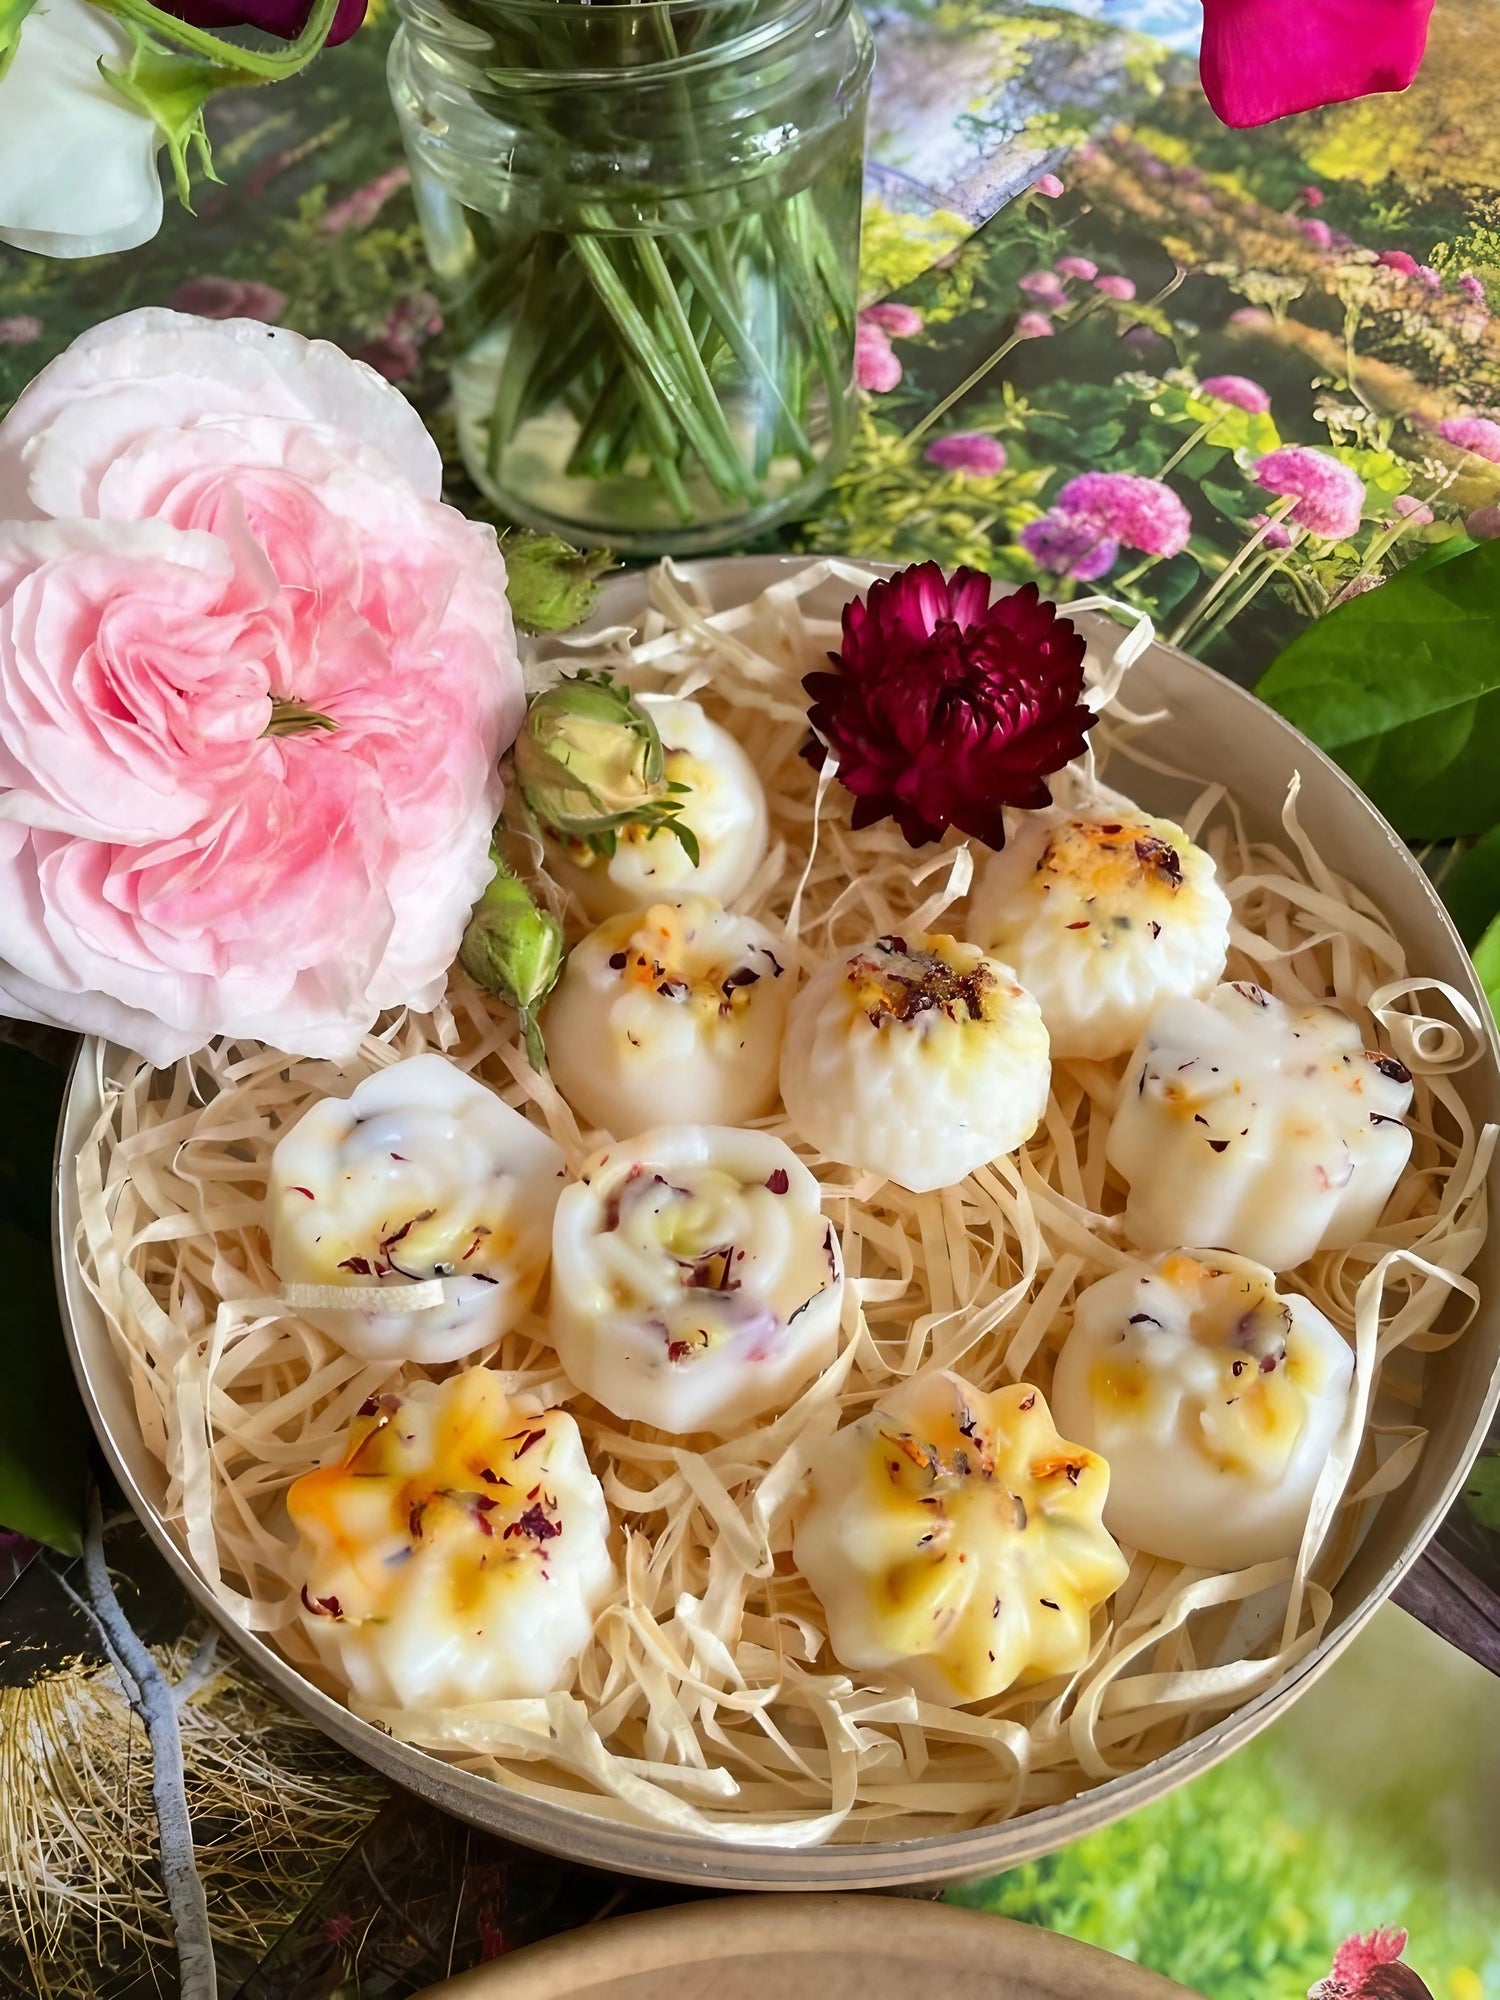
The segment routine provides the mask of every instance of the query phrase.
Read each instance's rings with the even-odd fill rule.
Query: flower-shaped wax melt
[[[981,1165],[1022,1145],[1045,1111],[1050,1079],[1048,1036],[1037,1004],[1004,963],[950,937],[889,936],[818,968],[793,1002],[783,1049],[780,1084],[787,1115],[803,1139],[834,1161],[883,1173],[908,1190],[923,1192],[954,1184]]]
[[[1286,1004],[1252,983],[1219,985],[1207,1000],[1171,1000],[1158,1007],[1127,1069],[1107,1143],[1107,1158],[1130,1188],[1124,1223],[1132,1242],[1151,1251],[1188,1243],[1230,1250],[1277,1271],[1290,1270],[1323,1248],[1349,1247],[1371,1235],[1410,1155],[1413,1138],[1402,1121],[1413,1096],[1410,1073],[1396,1057],[1364,1049],[1358,1025],[1337,1007]]]
[[[1121,1542],[1159,1557],[1226,1572],[1297,1552],[1315,1485],[1341,1423],[1353,1371],[1353,1351],[1331,1322],[1306,1297],[1278,1291],[1274,1274],[1259,1264],[1229,1255],[1172,1251],[1152,1262],[1116,1271],[1081,1294],[1055,1373],[1052,1402],[1059,1423],[1106,1458],[1112,1472],[1104,1520]]]
[[[1130,812],[1030,816],[1002,851],[984,859],[972,899],[970,927],[976,937],[1015,968],[1017,977],[1036,998],[1047,1026],[1053,1058],[1108,1059],[1133,1049],[1155,1004],[1168,997],[1206,994],[1224,973],[1231,908],[1216,878],[1215,862],[1172,822]]]
[[[669,827],[627,825],[618,832],[612,854],[596,854],[583,842],[546,839],[547,867],[558,882],[576,894],[588,914],[597,920],[689,892],[703,893],[729,905],[741,894],[764,859],[768,843],[768,817],[763,787],[749,756],[731,734],[709,718],[695,701],[643,694],[636,698],[655,724],[662,742],[667,783],[682,788],[679,821],[698,842],[697,864]]]
[[[1111,1476],[1103,1458],[1060,1437],[1039,1390],[1023,1383],[985,1393],[948,1372],[915,1378],[891,1393],[872,1413],[842,1428],[813,1450],[810,1497],[794,1531],[794,1561],[825,1609],[832,1651],[846,1668],[892,1673],[929,1701],[955,1705],[991,1699],[1013,1686],[1075,1671],[1089,1657],[1092,1610],[1124,1582],[1128,1566],[1100,1519]]]
[[[834,1358],[844,1284],[836,1233],[821,1213],[819,1184],[785,1144],[767,1133],[698,1125],[659,1128],[596,1153],[558,1202],[553,1241],[552,1329],[554,1345],[571,1379],[617,1415],[672,1432],[727,1431],[765,1410],[782,1408]]]
[[[609,1516],[602,1489],[588,1464],[576,1423],[564,1410],[523,1415],[508,1399],[496,1372],[475,1367],[438,1383],[422,1381],[371,1399],[353,1421],[343,1460],[302,1475],[287,1492],[288,1513],[301,1538],[301,1625],[325,1666],[364,1701],[407,1708],[538,1696],[566,1687],[616,1575],[608,1548]]]
[[[782,1038],[792,986],[771,933],[755,920],[725,910],[711,898],[695,895],[608,920],[574,947],[545,1017],[546,1042],[553,1079],[583,1121],[621,1137],[667,1122],[744,1124],[775,1109]]]
[[[314,1104],[279,1142],[272,1156],[267,1202],[273,1266],[283,1284],[362,1294],[346,1309],[325,1298],[304,1313],[350,1352],[367,1359],[444,1364],[476,1351],[506,1333],[530,1306],[546,1270],[552,1218],[565,1173],[565,1158],[557,1144],[490,1090],[438,1054],[420,1054],[365,1078],[347,1099],[329,1097]],[[402,1311],[401,1290],[428,1280],[441,1280],[443,1303],[422,1311]],[[391,1310],[383,1310],[370,1294],[390,1291]]]

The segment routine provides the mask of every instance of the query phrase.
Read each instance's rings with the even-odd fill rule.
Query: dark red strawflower
[[[248,25],[290,42],[302,32],[312,11],[312,0],[162,0],[165,11],[193,25],[213,32]],[[363,23],[367,0],[340,0],[325,45],[332,48],[349,39]]]
[[[840,781],[856,798],[851,824],[857,829],[893,816],[911,846],[939,839],[950,825],[998,850],[1005,842],[1002,807],[1038,808],[1051,802],[1047,777],[1083,751],[1094,716],[1083,704],[1085,639],[1031,583],[991,604],[991,579],[964,567],[949,579],[930,561],[878,582],[844,609],[842,650],[830,656],[838,672],[814,672],[804,677],[815,738],[803,752],[816,767],[832,749]]]

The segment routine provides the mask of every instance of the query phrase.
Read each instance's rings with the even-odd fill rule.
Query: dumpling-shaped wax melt
[[[1005,963],[947,935],[888,936],[817,969],[793,1002],[782,1052],[781,1087],[786,1113],[802,1138],[834,1161],[883,1173],[910,1191],[924,1192],[956,1183],[979,1166],[1022,1145],[1045,1112],[1050,1079],[1048,1036],[1036,1003]]]
[[[603,1492],[587,1461],[575,1420],[563,1410],[519,1414],[492,1370],[476,1367],[437,1383],[423,1381],[370,1399],[352,1423],[343,1460],[302,1475],[287,1491],[288,1512],[301,1538],[301,1625],[327,1668],[366,1702],[407,1708],[538,1696],[567,1687],[616,1575],[608,1548],[609,1516]]]
[[[691,891],[731,904],[749,883],[768,851],[768,816],[763,786],[747,754],[729,732],[708,718],[696,701],[644,694],[638,698],[656,724],[663,746],[665,779],[685,788],[678,818],[696,838],[700,855],[696,867],[674,833],[661,828],[627,827],[619,832],[612,855],[597,855],[583,843],[546,839],[547,869],[560,884],[576,894],[587,913],[596,920]]]
[[[561,1148],[495,1094],[439,1054],[423,1054],[394,1064],[361,1082],[347,1099],[327,1098],[313,1105],[278,1143],[272,1156],[267,1202],[272,1264],[283,1285],[306,1285],[362,1292],[361,1310],[324,1306],[304,1314],[350,1352],[370,1360],[411,1360],[428,1366],[454,1361],[502,1336],[530,1306],[546,1269],[552,1216],[566,1168]],[[431,1279],[442,1280],[443,1302],[425,1311],[401,1311],[400,1289]],[[370,1292],[389,1289],[394,1310],[369,1307]]]
[[[1127,1069],[1105,1154],[1130,1188],[1124,1223],[1132,1242],[1150,1251],[1185,1243],[1230,1250],[1277,1271],[1290,1270],[1322,1248],[1349,1247],[1370,1235],[1410,1155],[1413,1138],[1402,1121],[1413,1096],[1410,1073],[1395,1057],[1364,1049],[1358,1026],[1336,1006],[1289,1006],[1249,982],[1220,985],[1207,1000],[1173,1000],[1158,1007]]]
[[[1172,822],[1135,813],[1065,816],[1055,812],[1030,815],[1003,850],[984,859],[971,901],[971,933],[1010,964],[1040,1006],[1054,1057],[1107,1059],[1133,1049],[1155,1004],[1166,997],[1203,995],[1222,977],[1228,948],[1230,905],[1217,880],[1214,860]]]
[[[553,1079],[584,1122],[624,1138],[651,1125],[673,1122],[742,1124],[776,1108],[781,1041],[793,982],[776,953],[776,940],[764,926],[697,895],[608,920],[573,948],[543,1021]]]
[[[1342,1420],[1353,1371],[1353,1352],[1330,1321],[1307,1298],[1278,1292],[1273,1272],[1245,1258],[1174,1250],[1153,1262],[1114,1272],[1082,1293],[1056,1367],[1052,1401],[1059,1424],[1106,1457],[1111,1471],[1104,1521],[1122,1543],[1160,1557],[1220,1572],[1296,1554],[1315,1485]]]
[[[794,1562],[824,1607],[833,1653],[849,1669],[892,1673],[929,1701],[955,1705],[991,1699],[1013,1686],[1075,1671],[1089,1656],[1091,1611],[1123,1583],[1128,1565],[1100,1520],[1111,1474],[1103,1458],[1059,1436],[1040,1391],[1023,1383],[985,1393],[946,1371],[916,1378],[895,1390],[870,1414],[845,1427],[813,1449],[810,1498],[794,1530]]]
[[[769,1134],[711,1126],[660,1127],[596,1153],[559,1201],[553,1232],[552,1341],[571,1379],[616,1415],[672,1432],[728,1431],[761,1412],[782,1407],[834,1358],[844,1280],[837,1237],[821,1212],[819,1184],[785,1144]]]

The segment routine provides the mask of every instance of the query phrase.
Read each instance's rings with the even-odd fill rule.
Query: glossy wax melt
[[[759,1413],[784,1407],[835,1355],[844,1277],[837,1238],[821,1211],[819,1184],[785,1144],[766,1133],[707,1126],[662,1127],[596,1153],[560,1200],[554,1225],[553,1343],[571,1379],[616,1415],[677,1433],[731,1430]]]
[[[1224,973],[1231,911],[1211,857],[1172,822],[1129,811],[1067,817],[1055,812],[1027,815],[1003,850],[985,857],[970,904],[971,934],[1013,967],[1021,983],[1035,996],[1048,1030],[1053,1058],[1109,1059],[1133,1049],[1154,1006],[1163,998],[1205,994]]]
[[[552,1215],[565,1173],[564,1155],[552,1140],[490,1090],[439,1054],[424,1054],[393,1064],[361,1082],[347,1099],[330,1097],[313,1105],[278,1143],[272,1157],[266,1206],[273,1267],[284,1286],[317,1286],[326,1297],[303,1313],[349,1351],[367,1359],[442,1364],[469,1355],[508,1331],[531,1304],[547,1268]],[[442,1303],[421,1311],[403,1311],[402,1293],[433,1279],[441,1282]],[[340,1308],[331,1297],[338,1290],[359,1295],[359,1307]],[[368,1303],[377,1292],[390,1294],[390,1309]]]
[[[771,933],[755,920],[729,912],[709,897],[695,895],[608,920],[574,947],[543,1022],[552,1077],[584,1124],[624,1137],[665,1122],[742,1124],[776,1107],[781,1046],[792,984]]]
[[[808,1500],[795,1529],[794,1560],[824,1608],[833,1653],[849,1669],[889,1673],[932,1702],[954,1705],[990,1699],[1012,1686],[1075,1671],[1090,1654],[1092,1611],[1124,1581],[1128,1566],[1101,1521],[1110,1470],[1098,1455],[1059,1436],[1040,1391],[1023,1383],[985,1394],[950,1372],[917,1377],[813,1449]]]
[[[1130,1188],[1124,1223],[1132,1242],[1151,1251],[1186,1243],[1231,1250],[1277,1271],[1290,1270],[1321,1249],[1353,1246],[1371,1235],[1411,1153],[1412,1136],[1403,1121],[1413,1096],[1410,1072],[1394,1057],[1364,1048],[1358,1026],[1336,1006],[1290,1006],[1251,983],[1220,985],[1207,1000],[1175,1000],[1158,1007],[1126,1071],[1107,1143],[1107,1159]]]
[[[1044,1115],[1050,1080],[1048,1038],[1039,1009],[1006,964],[950,936],[887,936],[817,969],[793,1002],[782,1055],[781,1088],[787,1115],[801,1137],[831,1160],[882,1173],[909,1190],[923,1192],[957,1183],[982,1164],[1023,1144]]]
[[[748,885],[767,853],[768,819],[763,786],[746,752],[729,732],[709,718],[695,701],[643,694],[637,698],[655,723],[662,742],[665,779],[681,789],[679,818],[698,842],[696,864],[674,833],[662,828],[627,826],[618,833],[611,854],[596,854],[583,843],[546,840],[547,869],[577,896],[587,913],[596,920],[692,892],[731,904]]]
[[[570,1685],[576,1661],[615,1582],[604,1493],[587,1462],[576,1422],[562,1410],[523,1415],[508,1399],[496,1372],[477,1368],[371,1399],[354,1420],[342,1462],[306,1473],[289,1488],[286,1507],[300,1537],[301,1626],[323,1663],[356,1696],[374,1704],[411,1708],[542,1695]]]
[[[1246,1259],[1174,1250],[1153,1262],[1118,1270],[1083,1292],[1057,1363],[1052,1403],[1060,1425],[1108,1459],[1111,1477],[1104,1521],[1130,1548],[1211,1570],[1227,1571],[1297,1553],[1316,1483],[1343,1418],[1353,1371],[1353,1351],[1327,1317],[1304,1296],[1278,1290],[1273,1272]]]

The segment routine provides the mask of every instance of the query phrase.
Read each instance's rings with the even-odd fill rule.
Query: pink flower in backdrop
[[[1488,302],[1486,289],[1482,281],[1473,272],[1463,272],[1458,279],[1458,286],[1460,290],[1469,301],[1480,306],[1487,306]]]
[[[1325,198],[1321,190],[1314,185],[1306,185],[1299,192],[1300,198],[1307,207],[1316,208],[1323,205]]]
[[[1033,191],[1050,199],[1059,198],[1065,191],[1064,182],[1054,173],[1049,172],[1042,175],[1033,185]]]
[[[1444,419],[1436,425],[1437,434],[1446,441],[1487,460],[1500,463],[1500,423],[1481,416],[1471,415]]]
[[[24,314],[0,319],[0,346],[31,344],[42,337],[44,330],[43,322],[36,315]]]
[[[1055,508],[1097,527],[1130,548],[1158,557],[1174,557],[1186,547],[1191,531],[1191,516],[1179,496],[1160,480],[1125,473],[1087,472],[1067,481],[1056,497]]]
[[[1045,314],[1039,311],[1027,311],[1021,313],[1017,318],[1014,330],[1017,338],[1024,340],[1050,337],[1055,330],[1052,320]]]
[[[1270,410],[1270,396],[1264,388],[1249,378],[1232,374],[1205,377],[1200,385],[1204,392],[1251,414],[1264,414]]]
[[[1000,441],[985,432],[953,432],[935,439],[927,446],[924,455],[926,460],[946,470],[969,476],[995,476],[1006,468],[1007,454]]]
[[[1255,479],[1264,489],[1283,497],[1295,496],[1296,503],[1290,511],[1289,519],[1325,540],[1341,540],[1355,533],[1360,523],[1366,488],[1353,469],[1324,452],[1305,446],[1284,446],[1261,458],[1253,469]]]
[[[1416,75],[1423,53],[1433,0],[1204,0],[1204,29],[1199,63],[1204,89],[1215,112],[1226,124],[1238,127],[1258,125],[1286,115],[1374,93],[1404,89]]]
[[[1376,259],[1377,264],[1405,276],[1415,276],[1419,268],[1417,260],[1407,252],[1400,250],[1387,250],[1379,253]]]
[[[1309,217],[1300,219],[1297,225],[1301,234],[1319,250],[1327,250],[1332,247],[1333,235],[1330,226],[1319,218]]]
[[[860,322],[875,325],[891,336],[905,338],[916,336],[923,331],[923,317],[911,306],[895,301],[884,301],[866,308],[859,314]]]
[[[1500,540],[1500,503],[1493,503],[1472,511],[1465,520],[1465,531],[1474,540]]]
[[[1107,573],[1119,555],[1119,541],[1103,533],[1094,523],[1056,508],[1022,527],[1017,539],[1043,570],[1083,582],[1094,581]]]
[[[1136,285],[1126,276],[1115,274],[1105,274],[1096,279],[1095,288],[1100,292],[1118,301],[1127,302],[1136,298]]]
[[[1057,260],[1055,271],[1061,277],[1089,282],[1097,276],[1098,267],[1092,260],[1081,256],[1066,256]]]
[[[1226,326],[1234,328],[1248,328],[1258,330],[1268,327],[1271,323],[1270,315],[1263,307],[1246,306],[1237,307],[1227,315]]]
[[[898,386],[903,376],[902,363],[892,349],[889,336],[880,325],[861,317],[857,325],[854,362],[856,384],[861,389],[878,393],[890,391]]]
[[[1049,311],[1061,310],[1068,304],[1067,295],[1056,273],[1052,271],[1037,271],[1025,275],[1018,281],[1019,289],[1024,293],[1039,307]]]
[[[401,395],[332,346],[243,319],[214,322],[152,307],[93,328],[43,370],[0,424],[0,1006],[14,1015],[105,1034],[165,1063],[222,1033],[254,1036],[296,1053],[347,1057],[383,1007],[436,1003],[471,906],[491,874],[488,837],[502,797],[496,766],[523,713],[521,681],[495,533],[441,504],[438,451]]]
[[[395,166],[356,189],[326,210],[320,222],[321,229],[327,234],[336,235],[350,228],[361,230],[369,227],[392,196],[410,183],[410,168],[403,163]]]
[[[1440,272],[1430,265],[1418,265],[1416,275],[1427,290],[1440,295],[1445,289],[1445,282]]]
[[[1266,529],[1261,538],[1262,546],[1268,549],[1286,549],[1292,547],[1292,538],[1286,527],[1279,521],[1271,522],[1268,514],[1261,513],[1251,516],[1251,525],[1257,529]]]
[[[174,289],[166,303],[175,310],[214,319],[246,318],[275,324],[286,304],[285,293],[260,281],[214,275],[203,275],[186,280]]]
[[[1392,500],[1392,513],[1416,526],[1424,526],[1432,523],[1435,517],[1432,508],[1412,494],[1400,494]]]

